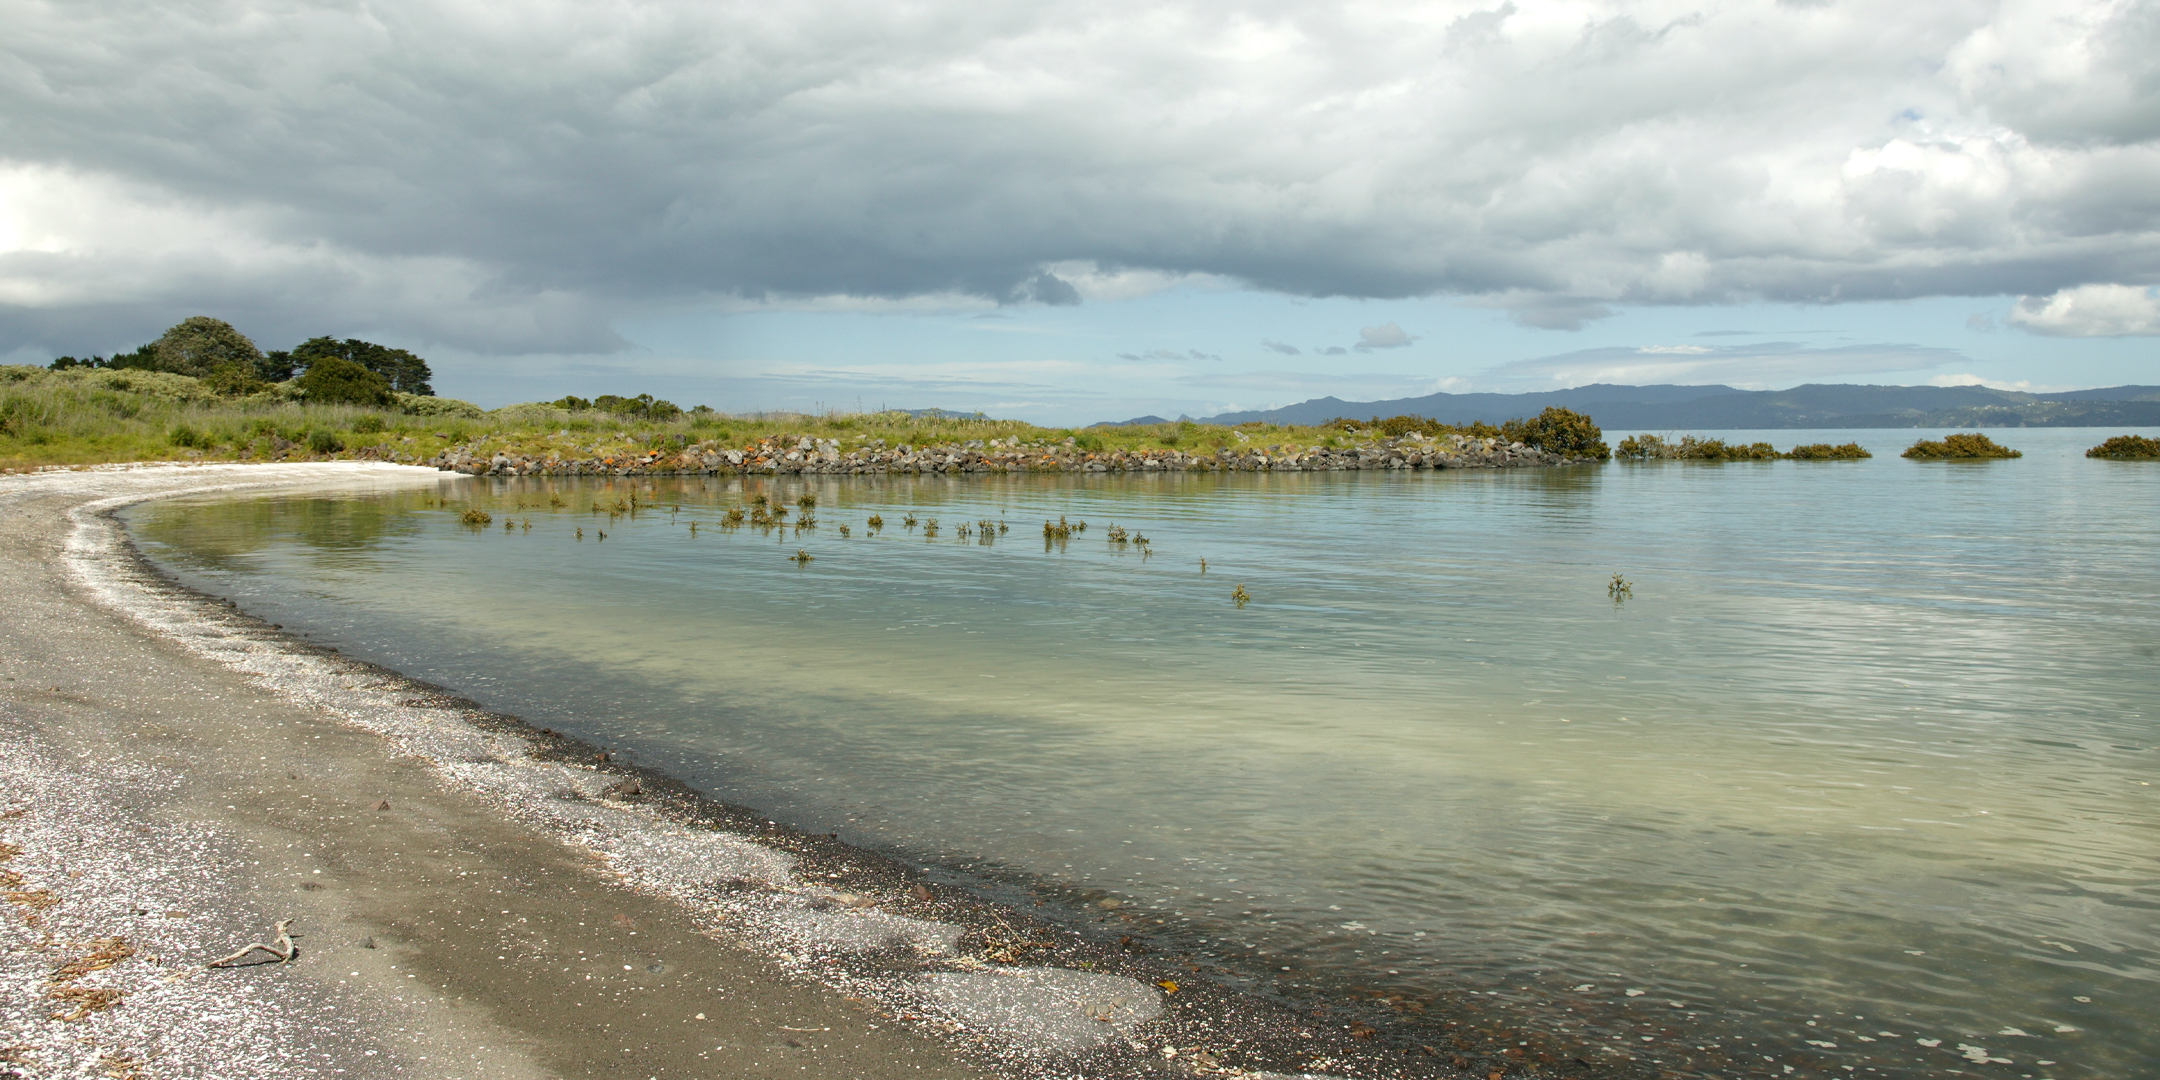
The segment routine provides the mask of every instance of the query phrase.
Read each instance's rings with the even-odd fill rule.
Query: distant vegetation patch
[[[1571,457],[1608,460],[1613,450],[1603,441],[1601,429],[1587,415],[1560,406],[1547,407],[1537,417],[1512,419],[1498,426],[1479,421],[1455,425],[1420,416],[1401,415],[1386,419],[1374,417],[1367,423],[1337,417],[1321,426],[1351,433],[1370,430],[1392,439],[1415,433],[1437,438],[1455,434],[1478,439],[1497,439]],[[1188,421],[1181,423],[1180,428],[1198,428]],[[1175,440],[1165,440],[1167,445],[1175,445]]]
[[[1682,436],[1675,442],[1660,436],[1647,434],[1623,439],[1616,450],[1622,459],[1643,460],[1669,460],[1711,462],[1778,460],[1783,457],[1768,441],[1749,444],[1727,443],[1722,440]]]
[[[1945,436],[1942,440],[1919,440],[1901,454],[1905,458],[1919,460],[1967,460],[2022,458],[2022,452],[1998,444],[1985,435],[1977,433],[1962,433]]]
[[[1802,461],[1858,460],[1871,458],[1872,454],[1854,441],[1839,445],[1820,443],[1795,446],[1786,456],[1791,460]]]
[[[2117,460],[2160,460],[2160,440],[2136,435],[2123,435],[2110,438],[2085,452],[2087,457]]]

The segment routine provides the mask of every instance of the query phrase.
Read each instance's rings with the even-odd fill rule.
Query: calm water
[[[604,744],[802,826],[1080,902],[1114,927],[1144,927],[1230,983],[1401,1031],[1445,1054],[1515,1046],[1533,1061],[1582,1059],[1642,1074],[2128,1077],[2160,1070],[2160,465],[2095,462],[2079,453],[2110,432],[2032,429],[1999,434],[2024,460],[1924,465],[1895,457],[1919,431],[1741,433],[1778,442],[1859,440],[1879,455],[1862,463],[1661,464],[1504,473],[846,480],[444,481],[438,494],[166,501],[133,514],[144,548],[186,579],[322,641]],[[805,490],[819,500],[814,531],[722,530],[719,514],[761,492],[791,506]],[[1046,544],[1040,524],[1060,515],[1089,524],[1066,544]],[[1149,537],[1151,556],[1105,539],[1113,523]],[[992,540],[955,531],[984,519],[1011,525]],[[493,527],[460,527],[467,504],[492,510]],[[1614,571],[1633,582],[1633,600],[1607,598]],[[636,516],[597,512],[637,493]]]

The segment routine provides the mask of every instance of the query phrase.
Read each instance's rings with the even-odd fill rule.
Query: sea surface
[[[135,508],[130,524],[144,551],[185,581],[321,642],[619,751],[781,821],[897,854],[1015,901],[1188,958],[1207,977],[1448,1057],[1617,1076],[2160,1076],[2160,465],[2087,460],[2081,451],[2116,431],[2016,429],[1989,433],[2027,456],[1990,463],[1918,463],[1896,456],[1921,430],[1713,433],[1730,440],[1862,442],[1874,459],[1840,463],[1622,464],[1547,470],[1061,477],[497,480],[447,476],[438,490],[359,496],[187,498]],[[792,510],[814,496],[814,528],[723,528],[723,512],[761,495]],[[1086,528],[1046,540],[1046,519]]]

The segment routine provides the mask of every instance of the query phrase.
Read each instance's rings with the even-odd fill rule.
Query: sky
[[[574,394],[649,392],[726,411],[942,407],[1061,424],[1456,391],[1549,389],[1586,383],[1972,383],[2051,390],[2160,380],[2160,1],[1282,3],[664,2],[0,1],[0,360],[27,362],[129,349],[190,314],[223,317],[268,349],[327,333],[414,349],[434,363],[439,391],[490,406]]]

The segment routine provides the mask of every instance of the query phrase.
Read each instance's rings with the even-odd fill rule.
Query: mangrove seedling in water
[[[1237,607],[1242,608],[1249,602],[1250,596],[1243,584],[1239,583],[1235,587],[1231,596]]]
[[[971,528],[968,524],[963,522],[956,527],[956,538],[963,539],[968,539],[971,535]]]
[[[801,509],[807,511],[814,509],[817,504],[817,500],[813,494],[805,492],[797,499],[797,506]]]
[[[873,514],[867,519],[866,523],[867,527],[874,531],[881,530],[884,525],[881,515]]]
[[[694,521],[689,524],[689,529],[691,537],[695,539],[697,535],[699,522]]]
[[[753,505],[762,507],[768,505],[769,501],[767,496],[761,493],[753,497],[751,501]]]
[[[2085,457],[2129,461],[2147,461],[2160,460],[2160,440],[2136,435],[2124,435],[2109,438],[2101,444],[2086,451]]]
[[[1061,516],[1057,522],[1053,523],[1046,520],[1044,524],[1044,535],[1046,539],[1066,540],[1075,532],[1080,530],[1084,525],[1077,527]]]
[[[939,524],[936,518],[926,519],[924,524],[925,538],[933,538],[937,536],[939,531]]]
[[[729,509],[723,516],[721,523],[724,527],[738,527],[743,524],[745,515],[742,507],[738,506]]]
[[[998,524],[998,531],[1001,536],[1009,531],[1009,525],[1002,520]]]
[[[1901,454],[1905,458],[1919,460],[1978,460],[2020,458],[2022,452],[1998,444],[1982,433],[1960,433],[1948,435],[1940,440],[1919,440]]]
[[[602,530],[596,530],[597,538],[598,541],[604,541],[607,534]]]
[[[1199,559],[1199,569],[1202,576],[1206,573],[1208,568],[1206,559],[1203,557]]]
[[[917,526],[918,522],[916,517],[912,513],[908,513],[903,520],[904,527],[911,530]]]
[[[1608,586],[1608,595],[1615,603],[1632,598],[1632,587],[1630,582],[1626,581],[1620,572],[1614,572]]]
[[[582,541],[584,535],[582,527],[578,527],[576,530],[576,535],[575,537],[577,541]]]
[[[464,525],[475,528],[486,526],[492,523],[492,515],[485,511],[477,508],[469,508],[461,516],[460,520]]]
[[[1123,527],[1113,524],[1109,529],[1106,535],[1109,542],[1113,544],[1123,544],[1127,542],[1129,534]]]
[[[843,524],[839,526],[839,533],[842,538],[848,538],[851,534],[849,525]]]
[[[804,549],[799,549],[790,559],[800,565],[805,564],[814,558]]]

